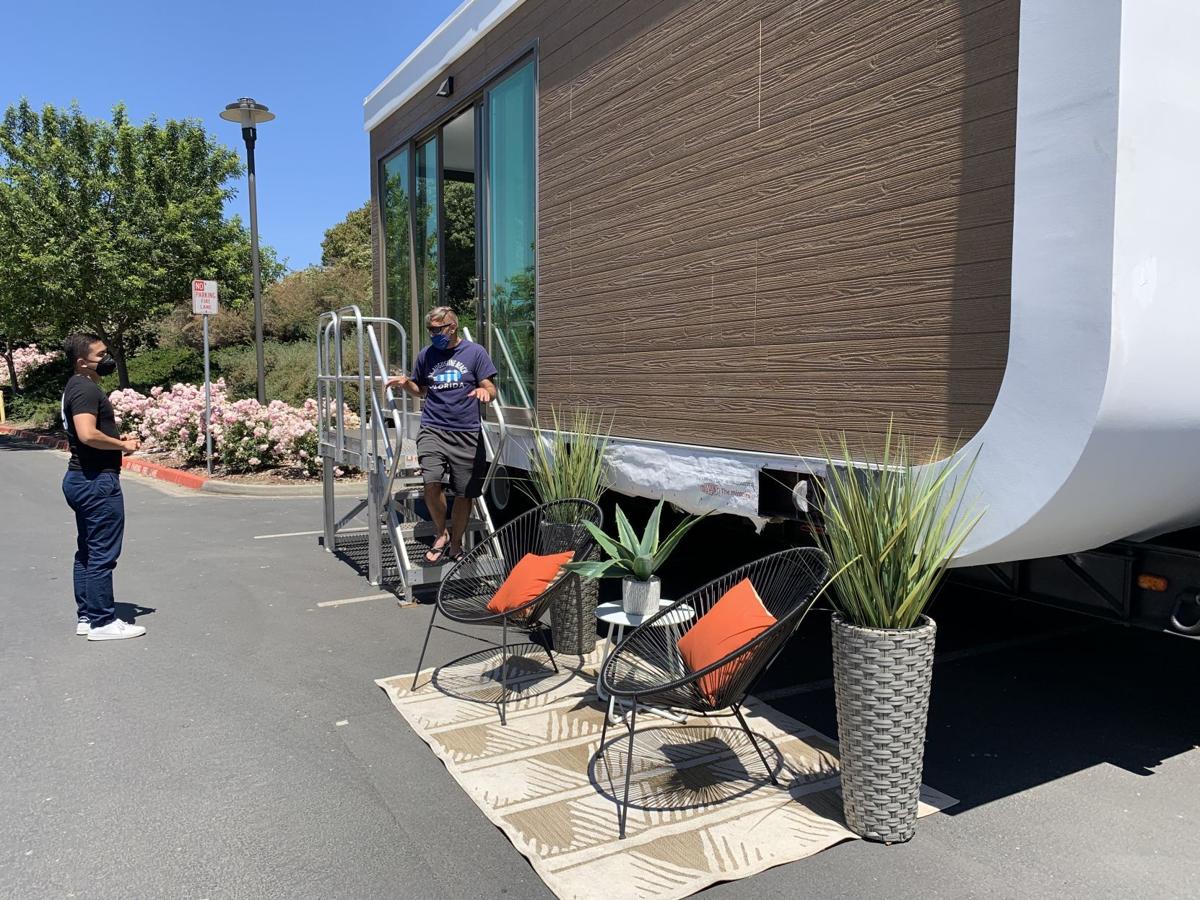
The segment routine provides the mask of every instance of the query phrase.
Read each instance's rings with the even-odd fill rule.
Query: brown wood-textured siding
[[[922,448],[974,435],[991,411],[1003,375],[1008,343],[1019,0],[565,0],[528,0],[453,66],[457,97],[437,99],[432,85],[377,127],[371,134],[373,181],[381,156],[457,107],[477,86],[536,42],[539,62],[538,405],[599,404],[614,414],[618,435],[771,452],[820,452],[819,432],[843,431],[875,447],[890,418]]]

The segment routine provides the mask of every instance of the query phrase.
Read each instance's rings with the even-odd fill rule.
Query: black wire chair
[[[519,561],[527,554],[545,555],[573,551],[575,561],[586,559],[596,543],[583,523],[590,522],[598,528],[603,526],[603,514],[595,503],[582,499],[565,499],[551,502],[524,513],[481,540],[452,567],[440,585],[412,685],[415,690],[436,617],[439,613],[452,621],[473,625],[498,626],[501,630],[501,690],[498,704],[501,723],[506,724],[506,704],[508,692],[508,666],[512,645],[509,640],[509,627],[524,631],[546,650],[554,671],[559,672],[549,637],[550,630],[541,618],[562,591],[571,589],[580,576],[563,572],[539,595],[516,608],[503,612],[496,612],[486,606]]]
[[[617,800],[620,838],[625,837],[638,705],[679,708],[701,716],[730,708],[764,764],[772,784],[778,784],[775,773],[742,715],[741,706],[754,683],[781,651],[813,604],[829,573],[829,560],[818,548],[794,548],[767,556],[729,573],[696,590],[657,612],[628,634],[612,652],[601,669],[601,686],[614,698],[627,701],[631,707],[627,720],[629,739],[623,800]],[[700,620],[732,586],[748,578],[776,622],[746,644],[702,669],[689,672],[676,642]],[[605,716],[598,756],[603,756],[609,717]]]

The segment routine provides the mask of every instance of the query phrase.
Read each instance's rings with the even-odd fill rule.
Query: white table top
[[[596,618],[603,622],[624,627],[636,627],[653,614],[626,614],[620,602],[609,602],[598,605],[595,611]],[[695,617],[695,611],[689,606],[683,605],[654,623],[655,627],[681,624]],[[659,608],[662,609],[671,606],[675,601],[665,599],[660,601]]]

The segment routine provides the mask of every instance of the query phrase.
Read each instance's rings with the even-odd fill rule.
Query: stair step
[[[414,540],[424,540],[427,550],[436,535],[435,527],[431,521],[420,521],[413,523],[406,523],[401,525],[401,532],[404,536],[407,543]],[[480,519],[473,517],[468,519],[467,528],[468,533],[477,534],[486,530],[486,523]]]
[[[436,584],[442,582],[446,573],[456,562],[443,562],[436,564],[430,564],[418,563],[410,566],[408,570],[409,580],[412,585],[423,585]],[[503,575],[505,570],[502,559],[488,555],[483,555],[470,562],[471,571],[461,574],[492,575],[499,577]],[[423,550],[418,558],[423,558]]]

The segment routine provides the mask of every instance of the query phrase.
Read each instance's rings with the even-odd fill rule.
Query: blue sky
[[[0,104],[5,107],[26,95],[38,107],[46,103],[65,105],[76,99],[89,117],[106,117],[114,102],[125,101],[135,121],[156,113],[159,119],[194,117],[245,159],[239,128],[217,117],[226,104],[247,95],[269,106],[279,118],[260,127],[256,149],[260,233],[295,269],[319,261],[323,231],[369,198],[368,140],[363,130],[362,100],[461,2],[457,0],[350,0],[340,3],[206,0],[182,3],[138,0],[62,0],[56,3],[14,3],[6,12],[0,64]],[[230,209],[249,221],[244,179]]]

